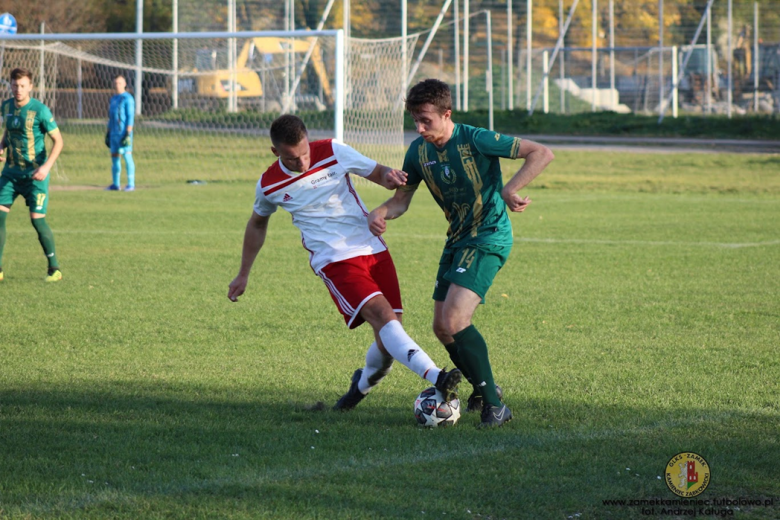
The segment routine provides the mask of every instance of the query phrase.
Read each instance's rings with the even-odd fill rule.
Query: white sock
[[[435,384],[439,374],[441,372],[425,351],[410,338],[403,328],[400,322],[396,320],[391,320],[379,331],[379,335],[386,350],[396,359],[421,377]]]
[[[362,394],[366,394],[384,378],[389,373],[392,368],[393,358],[385,355],[380,351],[376,342],[373,342],[366,353],[365,364],[361,377],[358,383],[358,388]]]

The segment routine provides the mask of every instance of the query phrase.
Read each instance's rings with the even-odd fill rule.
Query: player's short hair
[[[270,129],[270,136],[274,147],[283,144],[293,146],[298,144],[305,138],[309,136],[305,125],[302,119],[297,116],[290,114],[286,114],[280,116],[272,122]]]
[[[423,105],[430,104],[434,106],[440,114],[452,109],[452,101],[451,90],[447,84],[437,79],[428,78],[419,82],[410,89],[405,102],[405,107],[408,112],[412,114],[420,110]]]
[[[113,80],[115,80],[119,78],[121,78],[126,81],[127,81],[126,77],[122,74],[121,73],[114,75]]]
[[[10,78],[12,81],[22,79],[20,78],[26,77],[30,80],[31,84],[33,81],[33,77],[32,72],[27,69],[21,68],[16,68],[11,71]]]

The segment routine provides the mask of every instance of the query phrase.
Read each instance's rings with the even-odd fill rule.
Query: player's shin
[[[135,187],[135,166],[132,154],[128,152],[123,155],[125,162],[127,173],[127,186],[131,187]]]
[[[120,157],[112,155],[111,160],[111,164],[112,182],[113,186],[120,187],[120,180],[121,168]]]
[[[385,348],[390,355],[421,377],[435,384],[439,375],[440,371],[425,351],[410,338],[399,321],[395,320],[391,320],[379,330],[379,336]]]
[[[473,324],[454,334],[453,337],[458,347],[458,355],[471,376],[471,381],[475,388],[480,387],[484,402],[494,406],[501,406],[501,402],[498,396],[496,389],[486,343],[484,339]]]
[[[5,243],[6,239],[6,220],[9,213],[4,211],[0,211],[0,267],[2,267],[2,257]]]
[[[39,241],[47,258],[49,268],[54,268],[59,267],[58,261],[56,257],[54,239],[52,231],[46,222],[45,217],[31,219],[32,224],[36,231],[37,232]]]
[[[385,355],[381,352],[376,342],[373,342],[366,354],[365,365],[360,379],[358,383],[358,387],[361,393],[366,394],[384,378],[392,370],[393,357]]]
[[[473,384],[471,376],[467,366],[463,362],[458,352],[458,346],[457,341],[443,346],[445,346],[450,358],[455,366],[460,370],[464,377],[469,383]]]

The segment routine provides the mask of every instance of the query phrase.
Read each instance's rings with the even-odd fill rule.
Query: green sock
[[[472,379],[468,370],[462,361],[458,353],[458,346],[457,341],[444,346],[448,352],[449,356],[453,363],[461,372],[463,376],[469,383],[473,384]]]
[[[55,253],[55,249],[53,233],[44,218],[31,219],[32,224],[38,234],[39,241],[47,258],[49,268],[57,268],[59,265]]]
[[[2,265],[2,259],[3,251],[6,239],[6,220],[9,213],[8,212],[0,211],[0,268]]]
[[[483,402],[495,406],[502,406],[497,394],[491,366],[489,360],[487,346],[482,336],[473,324],[453,335],[458,348],[458,354],[464,365],[472,376],[472,383],[476,388],[480,388],[483,398]]]

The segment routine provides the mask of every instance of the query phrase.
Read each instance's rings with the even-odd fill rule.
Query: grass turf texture
[[[368,327],[348,332],[321,282],[310,271],[297,232],[284,212],[275,215],[245,295],[234,305],[224,296],[238,266],[244,224],[251,211],[255,178],[268,155],[249,155],[232,182],[189,187],[183,178],[218,177],[210,163],[174,154],[168,164],[150,152],[137,154],[139,191],[131,194],[81,190],[53,191],[49,217],[66,279],[58,284],[44,284],[45,264],[21,200],[10,214],[0,293],[0,468],[0,518],[567,518],[641,518],[641,507],[604,505],[610,499],[675,499],[659,477],[674,454],[689,450],[704,456],[712,467],[712,482],[701,498],[775,499],[773,507],[737,505],[736,518],[778,518],[780,499],[779,397],[780,281],[780,185],[777,156],[679,155],[563,152],[527,192],[534,201],[527,213],[512,216],[517,244],[475,320],[490,346],[491,360],[516,420],[496,432],[477,431],[475,415],[464,416],[456,428],[427,431],[414,426],[413,399],[427,384],[400,365],[352,414],[308,410],[317,400],[332,404],[346,389],[372,338]],[[430,331],[432,283],[446,226],[442,215],[423,188],[405,218],[392,222],[386,237],[400,274],[407,330],[442,366],[450,362]],[[81,157],[70,151],[60,166],[68,175],[52,183],[58,187],[108,183],[107,159]],[[380,188],[360,186],[364,201],[373,208],[390,194]],[[507,162],[505,172],[512,173],[519,163]]]

